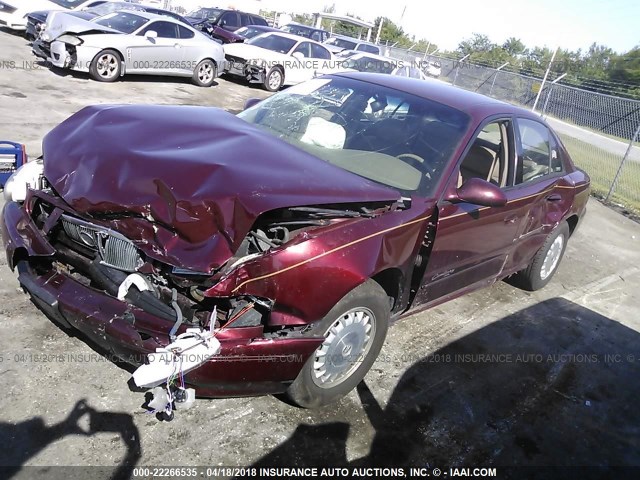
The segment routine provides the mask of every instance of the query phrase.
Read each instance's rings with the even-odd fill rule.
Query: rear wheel
[[[102,51],[95,56],[90,66],[90,75],[95,80],[103,82],[114,82],[120,77],[121,69],[121,60],[119,55],[115,50],[107,49]]]
[[[269,70],[265,76],[264,85],[267,91],[274,92],[280,90],[284,83],[284,73],[280,67],[274,67]]]
[[[387,333],[390,312],[388,298],[384,290],[372,279],[353,290],[339,301],[332,309],[313,329],[311,335],[323,335],[325,340],[308,360],[296,379],[287,391],[287,396],[296,404],[305,408],[319,407],[335,401],[345,395],[357,386],[371,367],[379,353]]]
[[[536,254],[527,268],[519,273],[516,279],[519,286],[527,290],[534,291],[543,288],[551,279],[555,273],[562,258],[569,238],[570,232],[567,222],[562,222],[549,234],[544,244]]]
[[[202,87],[210,87],[214,82],[217,75],[217,71],[215,63],[209,59],[205,59],[200,62],[196,67],[194,71],[192,79],[195,84]]]

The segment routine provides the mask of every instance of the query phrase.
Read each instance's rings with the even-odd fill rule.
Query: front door
[[[500,207],[487,207],[459,201],[442,200],[439,205],[439,214],[435,240],[421,285],[415,301],[422,304],[431,302],[464,290],[491,283],[502,271],[524,221],[526,213],[525,202],[520,201],[521,193],[515,189],[508,189],[515,151],[515,134],[512,119],[503,119],[487,123],[470,144],[455,174],[450,180],[449,190],[453,191],[471,178],[480,178],[499,186],[508,198],[507,205]]]

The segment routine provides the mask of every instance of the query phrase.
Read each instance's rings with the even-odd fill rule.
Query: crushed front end
[[[63,326],[76,328],[105,350],[134,365],[143,365],[148,354],[166,346],[189,329],[215,330],[220,346],[219,352],[200,367],[186,374],[186,383],[197,387],[198,394],[206,396],[249,395],[283,391],[323,339],[303,336],[303,327],[271,327],[267,324],[274,301],[248,295],[214,298],[203,296],[204,291],[212,285],[208,275],[180,270],[147,257],[127,238],[101,223],[81,218],[49,189],[38,191],[30,190],[24,205],[11,201],[5,203],[1,223],[2,234],[10,267],[17,269],[20,283],[40,309]]]

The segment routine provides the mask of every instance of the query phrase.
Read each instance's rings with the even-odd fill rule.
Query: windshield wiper
[[[314,217],[347,217],[351,218],[364,217],[374,217],[375,215],[372,211],[364,207],[362,207],[360,211],[350,210],[335,209],[311,207],[293,207],[288,210],[308,213]]]

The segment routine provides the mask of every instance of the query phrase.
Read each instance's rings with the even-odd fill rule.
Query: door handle
[[[181,48],[181,45],[177,43],[175,45],[174,43],[174,48],[179,49]]]
[[[561,195],[555,193],[547,196],[546,199],[547,201],[552,202],[561,201],[562,199]]]

